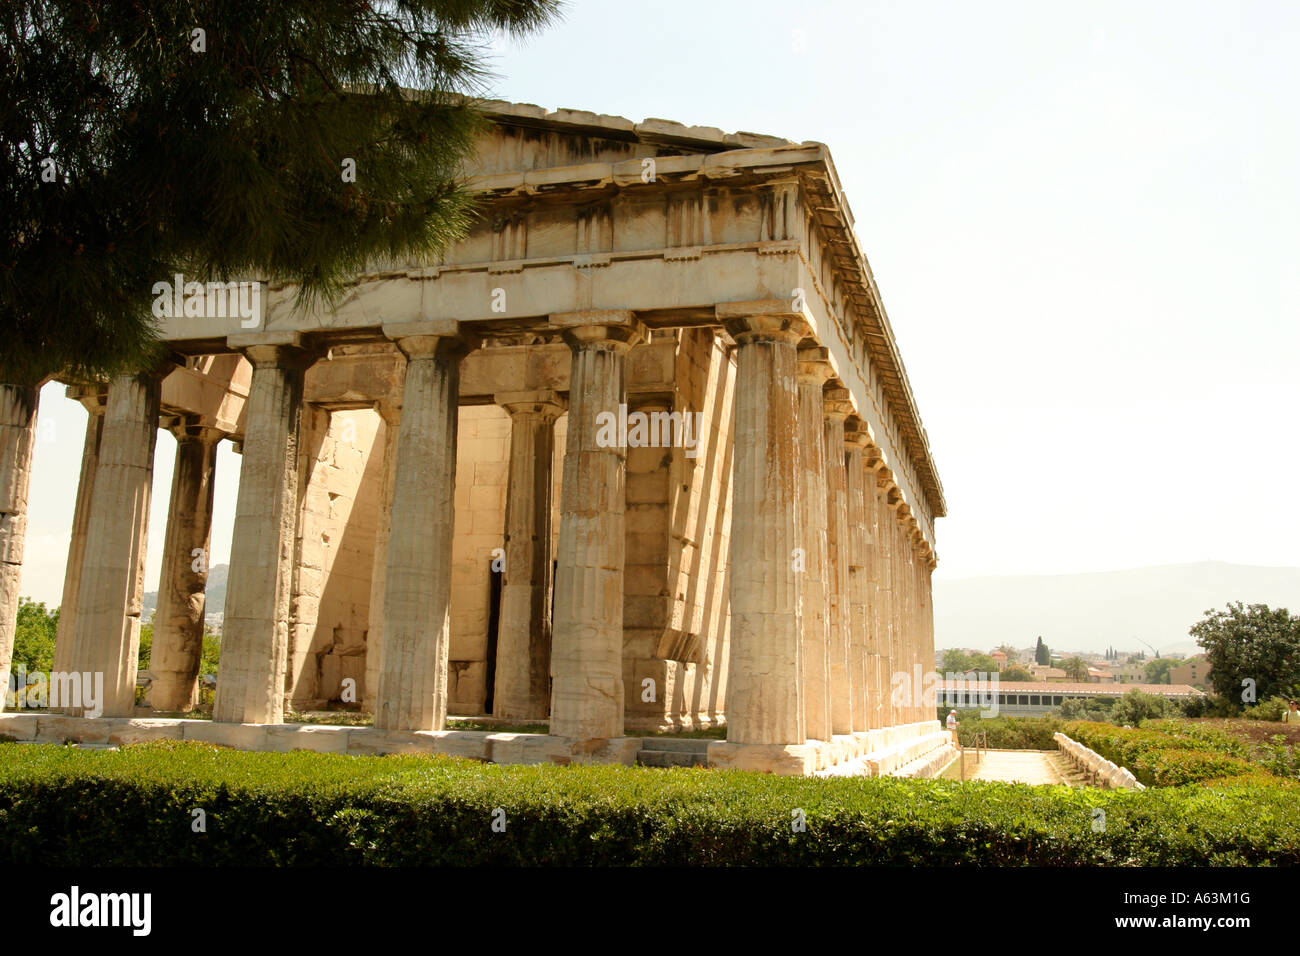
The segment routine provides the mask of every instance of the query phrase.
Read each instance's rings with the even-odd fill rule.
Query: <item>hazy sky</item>
[[[945,488],[950,515],[938,523],[939,577],[1092,571],[1210,559],[1249,564],[1300,566],[1300,450],[1295,419],[1300,403],[1300,121],[1300,4],[718,2],[676,8],[605,2],[570,2],[564,23],[523,45],[504,44],[493,93],[502,99],[774,134],[829,145],[892,322]],[[58,602],[86,415],[54,386],[43,393],[23,593]],[[146,587],[156,587],[174,442],[160,435]],[[227,560],[239,458],[222,450],[212,560]]]

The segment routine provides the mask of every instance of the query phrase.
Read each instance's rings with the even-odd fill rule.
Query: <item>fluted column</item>
[[[851,734],[855,728],[854,697],[857,685],[853,678],[850,645],[850,540],[845,449],[845,419],[854,410],[846,388],[827,388],[824,393],[824,452],[826,463],[826,492],[828,613],[829,635],[828,646],[832,732],[836,734]]]
[[[94,703],[101,716],[120,717],[133,715],[152,477],[159,412],[162,370],[117,376],[109,385],[97,468],[93,485],[69,670],[103,676],[104,701]],[[91,714],[91,707],[66,708],[72,714]]]
[[[893,650],[891,545],[892,541],[892,513],[888,507],[884,491],[889,481],[878,471],[876,476],[877,488],[877,503],[875,520],[877,573],[876,578],[876,593],[878,610],[876,636],[879,659],[879,679],[882,693],[881,726],[888,727],[897,723],[894,697],[893,676],[895,665]]]
[[[212,513],[217,449],[224,432],[192,422],[182,422],[176,429],[177,440],[175,458],[150,665],[153,680],[150,690],[150,704],[155,711],[189,711],[197,700],[197,675],[201,664]]]
[[[797,378],[797,345],[806,328],[797,317],[776,314],[733,318],[727,327],[736,344],[736,374],[733,428],[733,497],[730,539],[730,639],[727,692],[727,742],[736,744],[801,745],[806,741],[802,643],[801,594],[806,573],[795,571],[795,549],[808,547],[801,525],[803,472],[798,449],[800,394]]]
[[[9,681],[18,607],[32,457],[40,388],[39,384],[0,384],[0,712],[3,708]]]
[[[529,719],[546,718],[550,701],[552,546],[552,507],[554,427],[566,404],[555,392],[510,392],[496,395],[496,400],[511,416],[511,436],[505,526],[505,567],[500,601],[493,711],[496,716]]]
[[[872,730],[871,712],[876,703],[869,658],[870,616],[870,589],[869,552],[870,530],[867,503],[868,489],[866,483],[865,450],[869,437],[864,424],[852,420],[845,429],[845,470],[849,543],[849,573],[848,578],[850,683],[853,690],[853,732]]]
[[[373,714],[378,693],[384,626],[384,598],[386,587],[388,544],[391,527],[393,493],[396,474],[400,409],[388,403],[376,402],[375,409],[382,419],[382,436],[383,472],[378,505],[372,564],[366,644],[365,686],[362,693],[362,709]]]
[[[800,535],[798,546],[802,549],[803,569],[800,575],[802,614],[802,651],[805,704],[805,731],[809,739],[830,741],[833,731],[833,705],[829,570],[827,534],[827,492],[823,386],[832,373],[825,348],[813,347],[798,350],[798,437],[800,488]]]
[[[641,326],[630,312],[598,311],[551,315],[551,325],[562,329],[572,351],[567,435],[562,482],[551,657],[552,694],[550,730],[553,735],[588,739],[620,737],[624,734],[623,625],[626,449],[614,442],[598,440],[603,433],[597,418],[604,413],[619,417],[619,405],[625,401],[625,360],[627,352],[643,335]]]
[[[887,500],[889,512],[890,608],[891,672],[890,676],[891,686],[898,680],[899,695],[894,704],[894,723],[906,723],[908,719],[906,685],[902,683],[901,676],[908,673],[903,626],[903,603],[904,599],[902,565],[904,548],[897,509],[898,497],[896,486],[891,486]]]
[[[379,686],[375,710],[375,726],[384,730],[442,730],[446,720],[449,648],[451,571],[455,511],[454,496],[457,451],[459,364],[466,346],[456,321],[419,322],[419,329],[403,326],[384,329],[407,358],[388,541]]]
[[[246,409],[242,464],[233,534],[213,719],[226,722],[275,723],[283,721],[292,559],[298,511],[298,455],[304,373],[313,356],[301,347],[297,334],[257,333],[230,337],[230,345],[242,348],[253,369]]]
[[[66,396],[80,400],[88,413],[78,485],[73,514],[72,528],[66,562],[52,670],[57,673],[68,673],[74,638],[78,595],[84,559],[86,534],[103,427],[105,406],[107,401],[107,386],[68,386]]]

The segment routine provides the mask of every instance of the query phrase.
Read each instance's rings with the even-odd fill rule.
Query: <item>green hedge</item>
[[[1055,750],[1056,746],[1053,735],[1064,727],[1064,721],[1052,716],[1036,717],[1011,717],[1005,716],[986,718],[979,717],[979,710],[958,711],[959,726],[958,733],[960,742],[965,746],[972,746],[979,731],[987,733],[987,747],[995,749]],[[941,721],[946,720],[947,711],[943,710],[940,716]]]
[[[380,757],[237,752],[194,743],[160,742],[109,752],[47,746],[0,744],[0,865],[395,865],[482,864],[751,865],[1239,865],[1300,863],[1300,819],[1293,793],[1258,786],[1133,791],[896,779],[805,779],[732,772],[611,767],[498,766],[444,758],[408,756]],[[192,832],[193,809],[206,811],[206,833]],[[492,832],[495,809],[505,810],[506,832]],[[791,828],[796,808],[806,814],[806,832]],[[1094,808],[1105,812],[1105,827],[1095,830]]]
[[[1263,771],[1260,765],[1247,758],[1248,750],[1240,740],[1217,729],[1171,720],[1145,721],[1141,728],[1128,728],[1099,723],[1078,721],[1066,724],[1062,732],[1104,757],[1131,770],[1137,779],[1148,786],[1178,786],[1215,779],[1257,774]]]

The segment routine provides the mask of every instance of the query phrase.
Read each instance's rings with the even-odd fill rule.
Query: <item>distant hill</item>
[[[1200,650],[1187,632],[1209,610],[1222,608],[1229,602],[1260,603],[1300,612],[1300,568],[1261,567],[1207,562],[1107,572],[1066,575],[988,577],[933,581],[936,648],[965,647],[987,650],[1005,642],[1016,647],[1033,647],[1039,634],[1053,651],[1103,652],[1108,646],[1127,651],[1145,650],[1140,640],[1158,648],[1162,654],[1190,654]]]
[[[228,573],[228,564],[216,564],[209,569],[206,591],[205,608],[205,619],[211,623],[219,623],[222,619],[224,610]],[[157,608],[158,592],[147,592],[143,597],[144,619],[148,620]]]

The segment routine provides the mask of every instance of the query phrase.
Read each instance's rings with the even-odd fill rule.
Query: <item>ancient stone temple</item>
[[[726,740],[707,745],[710,765],[779,771],[923,772],[943,761],[947,741],[918,685],[934,663],[930,579],[943,493],[893,335],[826,146],[756,135],[495,102],[468,183],[483,199],[483,219],[443,260],[376,263],[330,306],[295,311],[295,287],[262,287],[255,311],[230,309],[236,290],[176,287],[176,307],[161,325],[174,362],[105,384],[68,388],[90,411],[54,670],[105,674],[102,717],[5,715],[6,734],[106,740],[175,735],[250,747],[459,753],[499,761],[634,760],[641,743],[627,731],[726,726]],[[212,722],[147,717],[134,704],[147,522],[161,511],[167,527],[148,696],[154,712],[186,711],[195,699],[212,507],[218,441],[243,452]],[[283,724],[285,713],[354,700],[375,716],[373,729]],[[549,735],[444,731],[447,714],[549,723]],[[177,436],[171,501],[150,507],[156,429]]]

